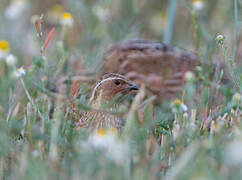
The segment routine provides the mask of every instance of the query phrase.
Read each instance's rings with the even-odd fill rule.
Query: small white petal
[[[8,55],[9,51],[2,51],[0,48],[0,59],[3,59]]]
[[[63,13],[62,16],[60,20],[60,24],[63,26],[71,28],[73,26],[74,22],[73,18],[71,14],[66,12],[67,13]]]
[[[188,109],[188,108],[183,102],[181,106],[183,110],[185,113]]]
[[[93,11],[99,19],[103,21],[107,20],[110,14],[108,9],[106,8],[104,8],[100,6],[97,6],[93,8]]]
[[[203,9],[204,5],[204,2],[202,1],[196,0],[198,1],[194,1],[193,4],[194,9],[198,11],[202,9]]]
[[[18,69],[15,73],[15,75],[17,78],[20,77],[24,76],[26,74],[26,70],[22,67]]]
[[[220,34],[215,38],[218,40],[223,40],[224,38],[224,36]]]
[[[39,150],[34,150],[33,152],[32,150],[32,155],[35,157],[39,157],[40,155],[40,154]]]
[[[192,81],[194,79],[194,75],[193,72],[189,71],[188,70],[185,74],[185,79],[188,81]]]
[[[24,11],[26,7],[26,2],[23,0],[15,0],[17,1],[13,1],[7,8],[4,13],[5,13],[5,16],[10,19],[15,19],[19,17],[20,17],[20,16]]]
[[[17,60],[16,56],[12,55],[14,54],[9,54],[8,56],[7,54],[6,61],[7,65],[11,66],[15,66],[17,62]]]

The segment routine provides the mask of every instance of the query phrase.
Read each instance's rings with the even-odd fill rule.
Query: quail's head
[[[111,101],[115,96],[120,95],[122,96],[130,93],[130,92],[140,89],[135,84],[125,77],[121,75],[112,73],[111,73],[103,76],[101,81],[96,85],[93,91],[92,98],[91,96],[90,102],[92,102],[98,99],[99,99],[102,101]]]

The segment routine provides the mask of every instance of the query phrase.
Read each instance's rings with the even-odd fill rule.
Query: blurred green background
[[[43,91],[45,85],[53,83],[63,75],[72,75],[84,70],[93,72],[101,68],[103,54],[111,45],[117,42],[134,38],[142,38],[153,39],[186,49],[195,53],[203,58],[228,63],[227,59],[236,57],[235,71],[241,72],[242,46],[242,0],[108,0],[58,0],[0,0],[0,179],[185,179],[201,180],[206,179],[241,179],[242,175],[241,91],[228,84],[223,92],[224,98],[222,104],[214,109],[207,109],[211,101],[210,96],[214,89],[221,91],[220,83],[212,86],[210,82],[199,83],[202,88],[200,103],[193,102],[191,91],[195,89],[193,82],[187,84],[184,93],[185,99],[191,99],[189,113],[180,112],[173,112],[169,102],[165,107],[155,107],[151,104],[147,104],[144,111],[144,122],[143,127],[134,123],[130,133],[122,137],[107,133],[103,137],[99,134],[91,135],[91,143],[87,131],[76,131],[73,124],[73,115],[70,111],[70,105],[65,101],[57,103],[66,105],[65,109],[59,109],[51,118],[50,113],[53,103],[53,97]],[[158,133],[161,144],[151,137],[153,118],[159,126]],[[40,18],[43,13],[43,23],[42,27],[43,37],[39,38],[35,27],[36,19]],[[40,53],[41,48],[48,34],[54,26],[55,31],[44,53]],[[218,34],[224,35],[224,44],[227,48],[224,57],[222,49],[216,43],[216,38]],[[92,143],[109,142],[111,137],[110,149],[96,149],[92,147]],[[27,69],[32,62],[28,72],[17,71],[28,75],[24,76],[18,74],[18,80],[13,74],[18,68],[23,66]],[[206,69],[202,69],[199,78],[207,82]],[[235,22],[235,13],[234,2],[238,3],[238,18]],[[131,120],[135,121],[138,115],[131,111]],[[236,74],[241,87],[242,78],[241,73]],[[15,55],[15,59],[6,59],[7,54]],[[83,95],[77,102],[84,102],[86,96]],[[83,94],[88,92],[85,87],[81,90]]]
[[[173,0],[174,2],[166,0],[151,0],[147,1],[143,0],[104,0],[96,1],[92,0],[82,1],[71,0],[59,1],[50,1],[46,0],[40,1],[33,1],[21,0],[9,1],[1,0],[0,7],[0,19],[1,23],[0,30],[0,39],[7,39],[10,43],[12,52],[20,56],[21,64],[30,59],[39,51],[38,41],[36,41],[36,32],[30,18],[36,15],[44,14],[45,25],[43,27],[44,37],[48,32],[48,28],[57,27],[57,32],[61,31],[61,26],[60,21],[63,12],[69,12],[73,17],[74,22],[72,27],[67,30],[65,38],[67,48],[71,51],[75,61],[81,61],[81,57],[86,56],[88,54],[107,50],[110,45],[118,41],[133,38],[147,38],[162,41],[166,41],[172,44],[195,52],[199,52],[202,56],[209,56],[209,52],[214,48],[214,40],[217,33],[223,34],[226,38],[226,42],[230,48],[232,53],[233,48],[234,28],[234,8],[233,1],[223,0],[207,0],[197,1],[201,3],[196,10],[196,0]],[[238,59],[241,60],[241,34],[239,30],[238,39]],[[239,21],[241,18],[241,11],[242,2],[238,0],[238,9]],[[238,24],[240,30],[242,25],[240,20]],[[177,3],[172,9],[172,3]],[[172,23],[172,16],[174,16],[174,22]],[[215,57],[218,59],[222,57]]]

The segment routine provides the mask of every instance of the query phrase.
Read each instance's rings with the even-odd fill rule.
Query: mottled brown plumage
[[[107,104],[111,102],[117,95],[121,95],[122,96],[127,94],[134,90],[138,90],[138,87],[125,77],[121,75],[110,73],[112,74],[107,74],[103,76],[101,81],[97,83],[92,93],[92,95],[90,99],[89,104],[95,111],[85,112],[81,114],[81,117],[79,121],[76,125],[78,127],[87,127],[91,129],[108,128],[116,128],[120,129],[124,125],[124,121],[119,117],[109,112],[102,111],[102,104],[105,103]],[[114,103],[113,105],[109,106],[108,111],[111,111],[117,108],[117,104]],[[99,110],[101,111],[96,111]]]
[[[103,72],[108,73],[119,73],[127,77],[132,80],[139,85],[143,83],[149,91],[158,96],[158,101],[172,97],[183,90],[184,82],[184,76],[186,71],[190,71],[194,70],[196,66],[200,65],[201,63],[196,55],[183,49],[164,44],[156,41],[148,40],[129,40],[114,45],[105,53],[104,57],[105,63]]]

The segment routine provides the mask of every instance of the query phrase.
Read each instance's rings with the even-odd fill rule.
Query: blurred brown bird
[[[99,111],[91,111],[82,113],[79,122],[76,124],[77,128],[83,127],[92,128],[90,129],[109,128],[115,128],[119,129],[123,127],[124,125],[124,121],[119,117],[113,114],[108,112],[102,111],[102,107],[103,103],[108,104],[118,95],[124,96],[132,91],[138,90],[139,88],[127,78],[119,74],[116,74],[112,73],[110,74],[106,74],[103,76],[101,81],[97,83],[93,90],[92,95],[90,99],[89,104],[92,108],[96,110],[101,110]],[[112,111],[116,109],[118,105],[118,104],[115,103],[110,106],[109,105],[108,111]]]
[[[144,84],[149,91],[157,96],[157,101],[161,102],[161,99],[165,99],[174,98],[174,94],[175,95],[180,92],[184,89],[184,79],[186,71],[194,71],[196,66],[201,65],[201,61],[199,61],[196,55],[183,49],[164,44],[156,41],[148,40],[143,40],[140,39],[136,40],[130,40],[119,43],[114,45],[105,53],[104,58],[104,68],[103,73],[118,73],[124,75],[128,78],[135,82],[137,85]]]

